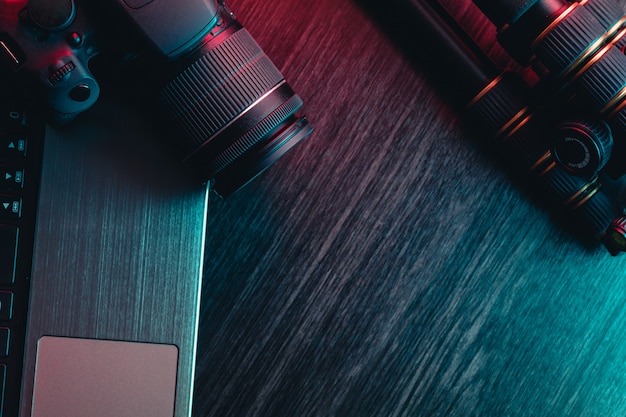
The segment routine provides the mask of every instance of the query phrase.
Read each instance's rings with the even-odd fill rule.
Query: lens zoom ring
[[[556,202],[563,205],[586,185],[586,181],[580,177],[576,177],[568,173],[558,166],[557,166],[544,176],[545,181],[549,191],[551,191],[553,196],[557,199]]]
[[[549,194],[557,199],[555,203],[564,205],[568,208],[573,209],[573,214],[582,225],[587,234],[597,239],[603,235],[614,218],[618,215],[619,211],[605,193],[601,189],[596,177],[588,179],[572,176],[557,166],[544,176],[546,189]]]
[[[626,108],[622,108],[619,112],[615,113],[609,120],[610,124],[616,129],[617,129],[619,135],[623,135],[626,131]]]
[[[525,105],[522,101],[525,96],[524,92],[528,90],[527,86],[521,80],[511,73],[504,73],[498,81],[478,100],[471,104],[468,110],[470,117],[480,123],[488,132],[492,136],[496,134],[520,112],[525,109]]]
[[[272,88],[283,80],[283,76],[245,29],[241,29],[203,55],[162,89],[161,98],[169,112],[187,133],[191,152],[205,142]]]
[[[545,125],[538,120],[537,117],[533,117],[506,140],[506,144],[511,152],[522,165],[523,169],[530,170],[532,166],[539,170],[546,167],[537,163],[551,150],[546,142],[543,135],[537,132],[545,132]]]
[[[597,62],[582,74],[576,82],[580,87],[576,90],[581,92],[596,106],[595,110],[602,110],[609,102],[615,98],[626,85],[626,57],[620,50],[615,47],[611,47],[607,53]],[[615,107],[619,103],[615,103],[611,108]],[[606,109],[607,111],[612,109]]]
[[[255,145],[266,135],[273,129],[280,125],[297,111],[303,104],[300,98],[296,94],[286,102],[263,120],[238,140],[229,146],[226,150],[216,157],[213,170],[214,174],[218,173],[246,152]]]
[[[589,230],[589,232],[595,239],[599,238],[604,234],[614,218],[620,214],[606,193],[600,190],[595,194],[589,200],[577,209],[581,211],[577,214],[586,220],[586,225]]]
[[[574,64],[578,65],[577,61],[586,51],[590,45],[594,43],[606,30],[589,10],[583,7],[576,7],[563,21],[548,33],[545,37],[538,45],[536,50],[536,54],[539,60],[551,71],[557,75],[561,74],[568,69]]]
[[[504,73],[501,79],[468,109],[469,119],[481,124],[481,128],[485,129],[488,135],[493,136],[502,131],[500,138],[505,138],[503,143],[507,146],[507,150],[512,153],[525,169],[529,168],[548,152],[549,148],[543,141],[543,137],[536,133],[545,130],[537,120],[529,111],[522,101],[527,94],[528,88],[526,84],[513,73]]]
[[[585,3],[585,7],[597,18],[603,27],[608,28],[613,26],[621,19],[623,12],[618,5],[616,1],[612,0],[592,0]]]

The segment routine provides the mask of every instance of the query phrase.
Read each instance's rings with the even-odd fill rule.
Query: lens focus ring
[[[169,83],[161,92],[161,97],[169,112],[185,130],[189,141],[188,153],[192,152],[215,135],[268,91],[283,80],[283,76],[251,36],[246,29],[241,29],[207,52]]]
[[[576,7],[562,22],[551,30],[537,45],[536,54],[539,59],[549,70],[558,75],[574,72],[584,64],[602,44],[602,38],[606,30],[591,12],[583,7]]]
[[[594,110],[599,112],[603,115],[610,115],[614,110],[619,109],[623,101],[624,91],[626,87],[626,57],[620,50],[615,47],[609,47],[600,60],[590,67],[575,81],[579,91],[582,93]]]
[[[203,182],[211,181],[213,190],[225,197],[231,194],[271,165],[296,144],[311,133],[312,129],[305,117],[297,115],[303,103],[287,83],[280,72],[246,30],[232,18],[225,26],[197,49],[192,56],[177,64],[183,67],[160,91],[161,102],[183,134],[179,138],[183,152],[182,159],[189,172]]]

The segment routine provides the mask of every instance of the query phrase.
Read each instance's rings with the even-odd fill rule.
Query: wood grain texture
[[[230,6],[305,101],[306,112],[317,131],[250,186],[224,201],[214,199],[209,216],[206,265],[196,381],[195,416],[623,416],[626,412],[626,322],[626,257],[611,258],[603,248],[585,245],[567,233],[507,175],[492,154],[478,146],[450,102],[427,55],[421,62],[406,54],[407,47],[420,48],[421,39],[398,41],[377,13],[351,0],[257,2],[253,0],[230,0]],[[481,40],[489,46],[493,28],[476,19],[474,6],[460,0],[447,2]]]

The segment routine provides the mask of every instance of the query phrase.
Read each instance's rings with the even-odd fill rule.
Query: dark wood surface
[[[508,176],[494,156],[477,145],[444,92],[446,86],[433,81],[432,58],[414,59],[406,54],[407,45],[417,52],[428,39],[398,39],[383,7],[372,9],[351,0],[277,1],[232,0],[228,3],[305,101],[307,115],[316,129],[312,136],[246,188],[224,201],[214,198],[209,216],[194,416],[247,416],[622,416],[626,415],[626,256],[612,258],[602,247],[585,245],[565,231]],[[465,1],[447,1],[488,46],[494,29],[476,18],[476,10]]]

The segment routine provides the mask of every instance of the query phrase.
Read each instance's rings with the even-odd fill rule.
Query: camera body
[[[5,65],[13,71],[24,74],[27,83],[31,83],[38,96],[45,104],[54,121],[62,123],[69,121],[92,106],[97,101],[100,91],[99,85],[88,66],[90,60],[99,53],[95,38],[94,27],[86,17],[82,8],[76,6],[73,1],[45,0],[2,2],[2,19],[0,29],[0,55]]]
[[[0,2],[0,55],[6,66],[23,77],[25,85],[33,88],[37,102],[44,103],[52,121],[65,124],[90,108],[98,99],[100,84],[89,69],[94,57],[101,56],[98,60],[121,61],[105,68],[124,67],[123,61],[139,62],[140,69],[137,84],[146,84],[151,107],[154,101],[176,130],[175,144],[186,168],[201,182],[210,182],[218,195],[227,196],[258,175],[311,133],[312,129],[305,117],[298,114],[303,104],[276,67],[224,3],[216,0],[102,0],[94,2],[86,0],[20,0]]]

